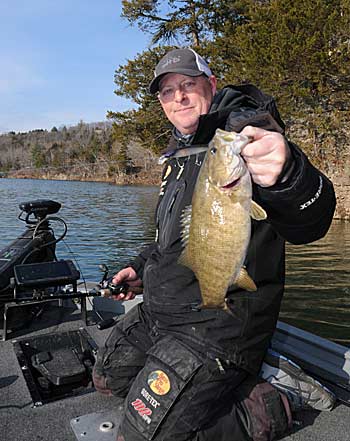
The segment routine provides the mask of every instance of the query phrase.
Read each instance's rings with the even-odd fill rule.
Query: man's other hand
[[[137,275],[135,271],[132,267],[128,267],[121,270],[113,276],[112,283],[116,285],[123,283],[127,283],[131,287],[142,287],[142,281]],[[122,301],[134,299],[136,295],[135,291],[130,290],[126,293],[121,293],[117,295],[111,296],[116,300]]]

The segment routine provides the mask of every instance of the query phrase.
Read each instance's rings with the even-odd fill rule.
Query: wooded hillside
[[[157,158],[155,154],[130,140],[127,146],[115,141],[111,122],[103,122],[88,124],[81,121],[78,125],[70,127],[53,128],[49,131],[41,129],[19,133],[11,132],[0,136],[0,172],[3,176],[18,177],[26,177],[102,181],[118,183],[129,182],[140,182],[157,184],[158,180],[155,175],[150,178],[150,170],[157,166]]]

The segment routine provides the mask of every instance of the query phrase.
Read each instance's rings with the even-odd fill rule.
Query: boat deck
[[[94,391],[81,395],[62,399],[45,404],[41,406],[33,407],[33,402],[24,378],[23,373],[15,355],[13,341],[44,334],[61,332],[85,328],[88,333],[98,345],[102,345],[110,330],[99,331],[95,325],[87,326],[82,322],[79,309],[60,307],[51,305],[40,318],[35,320],[25,334],[19,331],[6,341],[0,341],[0,441],[75,441],[79,439],[86,441],[115,441],[115,430],[109,431],[99,430],[101,422],[111,422],[117,426],[122,407],[122,400],[112,397],[104,397]],[[331,412],[322,412],[306,411],[295,416],[298,423],[295,433],[283,439],[290,441],[350,441],[350,408],[340,404]]]

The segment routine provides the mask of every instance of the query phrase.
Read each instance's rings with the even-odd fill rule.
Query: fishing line
[[[87,285],[86,280],[80,265],[76,258],[74,253],[68,244],[64,239],[63,242],[68,250],[68,251],[81,274],[82,282],[79,283],[79,285],[83,285],[86,293],[88,293]],[[96,308],[94,304],[92,302],[90,297],[86,297],[93,310],[96,314],[100,320],[105,320]]]

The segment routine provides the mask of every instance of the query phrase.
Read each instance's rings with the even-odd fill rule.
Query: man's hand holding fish
[[[252,141],[242,149],[241,154],[245,161],[253,181],[257,184],[263,187],[269,187],[275,184],[280,179],[285,177],[281,175],[285,168],[285,164],[291,160],[291,153],[287,142],[282,134],[251,126],[247,126],[242,130],[241,134],[252,138]]]

